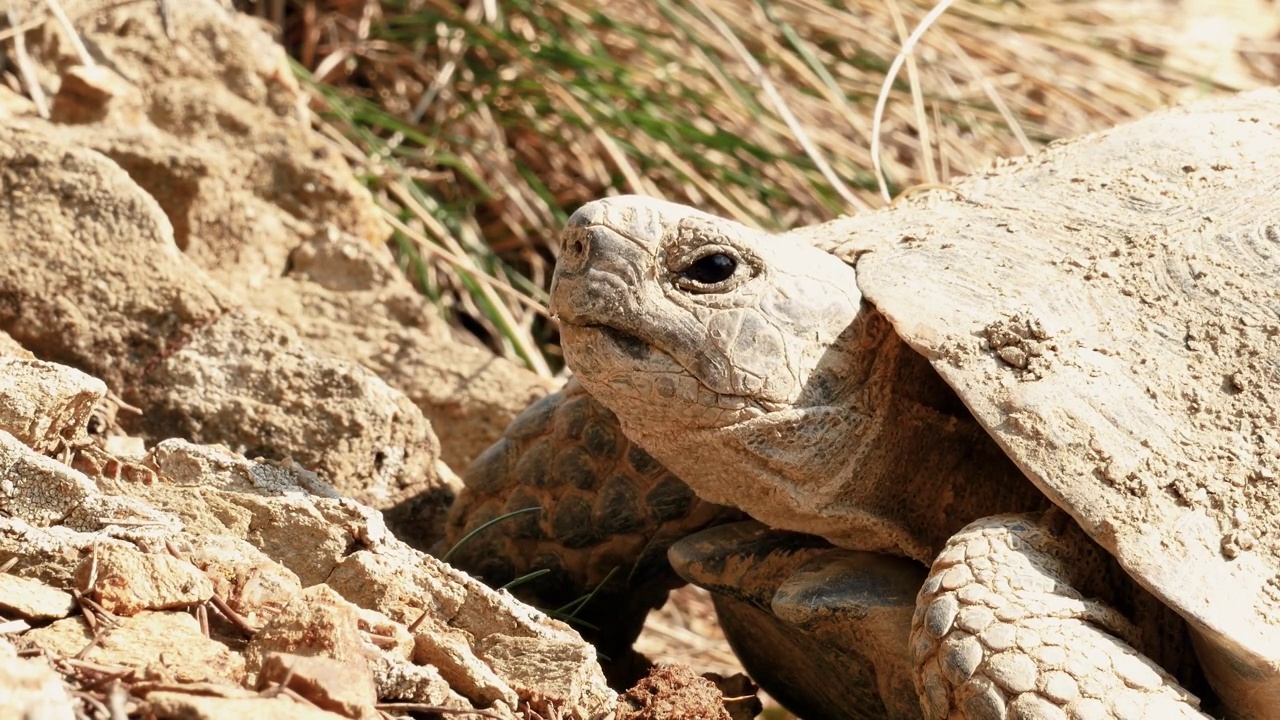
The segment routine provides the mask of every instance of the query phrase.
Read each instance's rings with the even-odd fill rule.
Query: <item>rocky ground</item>
[[[665,665],[622,696],[607,687],[593,647],[566,626],[424,553],[442,538],[443,514],[460,486],[455,473],[497,438],[515,414],[556,385],[506,362],[449,328],[403,277],[386,247],[389,228],[338,153],[311,131],[306,102],[279,47],[258,23],[211,0],[168,3],[167,18],[152,3],[62,2],[75,32],[54,21],[31,22],[14,49],[25,87],[0,91],[0,421],[0,716],[55,718],[371,718],[400,715],[512,718],[730,718],[722,690],[683,667]],[[45,17],[44,2],[15,3],[18,20]],[[751,716],[750,703],[728,704],[738,716]]]

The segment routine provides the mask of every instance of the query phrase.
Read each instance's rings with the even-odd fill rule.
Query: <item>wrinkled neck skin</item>
[[[907,350],[884,319],[859,294],[855,269],[836,257],[788,237],[772,236],[684,207],[642,198],[618,198],[589,204],[571,218],[553,285],[553,311],[559,316],[566,360],[586,389],[619,417],[624,432],[689,484],[705,500],[733,506],[774,527],[820,535],[843,547],[893,553],[929,562],[950,533],[986,509],[966,506],[979,494],[951,488],[958,481],[981,488],[1010,474],[1009,463],[973,422],[937,408],[957,402],[923,359]],[[735,257],[738,275],[710,289],[681,280],[691,260],[713,251]],[[973,473],[973,453],[982,454],[978,477],[958,477]]]
[[[819,535],[841,546],[904,555],[926,561],[935,553],[935,540],[898,521],[896,507],[912,500],[904,497],[879,498],[884,483],[868,475],[884,467],[868,467],[868,456],[877,446],[884,406],[892,394],[879,381],[887,370],[873,353],[860,346],[867,333],[887,334],[887,323],[877,316],[856,319],[824,357],[826,365],[814,379],[824,392],[804,395],[791,405],[734,412],[707,412],[713,394],[674,361],[660,370],[626,374],[579,374],[584,387],[618,415],[624,433],[651,453],[706,500],[738,508],[772,527]],[[593,364],[575,352],[570,352],[571,362]],[[717,398],[716,407],[731,403]]]

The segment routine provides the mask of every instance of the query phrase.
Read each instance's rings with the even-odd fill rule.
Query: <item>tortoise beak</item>
[[[593,250],[602,244],[608,245],[607,238],[603,244],[597,236],[609,234],[608,230],[599,226],[573,225],[572,220],[561,235],[562,250],[552,278],[550,312],[552,316],[564,323],[576,325],[591,324],[601,322],[603,318],[592,318],[592,309],[601,309],[608,299],[609,289],[612,285],[597,268]]]
[[[585,214],[580,209],[571,216],[561,236],[561,252],[554,271],[551,286],[550,314],[563,322],[576,323],[579,313],[575,311],[580,303],[567,300],[571,296],[576,298],[583,295],[577,286],[584,283],[591,258],[593,228],[589,213]]]
[[[622,318],[638,316],[636,305],[637,291],[646,274],[644,269],[651,266],[664,227],[655,213],[650,212],[643,198],[622,197],[595,201],[583,206],[571,216],[561,236],[561,251],[552,280],[550,313],[563,322],[578,325],[616,325]]]

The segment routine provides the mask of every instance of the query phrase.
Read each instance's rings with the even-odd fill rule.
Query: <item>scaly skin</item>
[[[450,556],[450,562],[498,588],[528,573],[547,570],[546,574],[512,589],[515,594],[538,607],[553,611],[594,591],[596,595],[576,614],[581,632],[611,661],[605,664],[612,683],[629,688],[644,662],[628,653],[650,609],[662,605],[671,589],[684,584],[668,564],[666,552],[670,543],[712,524],[740,517],[738,512],[701,500],[682,482],[622,434],[613,415],[571,380],[565,388],[532,404],[509,425],[502,438],[476,459],[463,475],[464,489],[450,510],[441,555],[479,526],[511,511],[537,506],[543,511],[505,519],[475,535]]]
[[[1091,567],[1106,574],[1110,560],[1073,524],[1046,522],[1036,516],[1006,515],[979,519],[956,534],[935,561],[918,597],[911,638],[915,677],[925,717],[952,720],[994,720],[1005,717],[1050,718],[1149,718],[1153,720],[1206,719],[1196,699],[1162,668],[1131,645],[1144,642],[1139,628],[1113,608],[1081,594],[1069,581]],[[1174,612],[1151,602],[1138,611],[1155,612],[1148,627],[1178,624]]]

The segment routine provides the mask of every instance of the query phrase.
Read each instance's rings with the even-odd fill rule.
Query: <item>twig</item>
[[[78,690],[72,690],[71,694],[80,700],[92,706],[97,712],[99,716],[108,717],[112,714],[109,707],[91,693]]]
[[[136,673],[135,668],[122,668],[117,671],[109,671],[109,666],[101,666],[90,668],[76,668],[78,673],[83,675],[86,671],[92,673],[102,676],[88,682],[83,681],[86,690],[101,691],[103,687],[126,678],[132,678]]]
[[[87,623],[91,632],[96,632],[98,628],[98,619],[94,613],[94,606],[90,600],[77,590],[72,589],[71,593]]]
[[[407,629],[410,633],[414,633],[432,612],[429,608],[424,608],[418,617],[413,622],[409,624]]]
[[[173,30],[172,16],[169,1],[167,0],[156,0],[158,13],[161,21],[162,29],[167,39],[172,42],[175,38]]]
[[[940,0],[936,6],[925,16],[907,39],[888,70],[878,95],[873,117],[870,153],[875,177],[883,200],[887,203],[891,200],[884,174],[880,154],[880,133],[885,108],[892,85],[907,56],[913,52],[915,46],[926,31],[954,2],[954,0]]]
[[[14,59],[22,76],[23,82],[32,101],[35,105],[38,116],[45,120],[51,117],[47,99],[35,73],[35,66],[27,52],[24,33],[19,32],[14,34],[12,38],[14,46]],[[13,0],[9,1],[7,12],[7,18],[10,26],[16,28],[22,24],[19,12]]]
[[[88,644],[75,655],[75,659],[84,659],[86,655],[104,639],[107,634],[121,625],[121,621],[94,601],[73,590],[73,596],[79,605],[82,613],[93,635]]]
[[[218,593],[214,591],[204,605],[200,605],[197,612],[204,635],[209,636],[208,626],[207,605],[211,604],[226,618],[247,635],[251,637],[261,629],[255,627],[246,619],[232,608]],[[170,539],[166,539],[164,543],[166,551],[175,558],[193,565],[182,550]],[[204,611],[203,617],[199,616],[201,611]]]
[[[114,677],[127,677],[134,673],[136,669],[124,666],[109,665],[72,657],[60,656],[53,659],[57,662],[61,662],[78,671],[86,671]]]
[[[105,624],[109,627],[114,627],[121,624],[121,620],[116,616],[94,600],[73,589],[72,594],[77,600],[87,606],[96,614],[100,616],[97,619]]]
[[[98,556],[99,540],[95,539],[91,545],[90,566],[87,580],[85,584],[85,591],[92,592],[96,586],[98,575]]]
[[[71,21],[57,0],[46,0],[47,5],[66,35],[80,61],[81,65],[91,68],[96,66],[96,64],[73,25]]]
[[[107,690],[106,694],[108,707],[110,711],[110,720],[127,720],[128,715],[126,704],[128,697],[128,692],[119,678],[112,680],[110,686]]]
[[[89,652],[98,646],[105,637],[109,626],[99,633],[96,628],[93,635],[87,644],[75,654],[74,659],[82,659],[86,657]]]
[[[288,685],[295,675],[295,665],[291,662],[286,668],[285,676],[279,682],[271,682],[264,688],[260,690],[259,695],[265,698],[271,698],[279,695],[286,690]]]
[[[932,144],[929,123],[923,99],[921,78],[913,52],[906,56],[906,66],[913,106],[916,116],[916,123],[920,146],[921,161],[924,171],[926,183],[934,184],[938,182],[937,171],[934,166]],[[905,21],[897,0],[886,0],[886,4],[900,40],[905,43],[907,36]]]
[[[371,632],[366,632],[365,637],[370,643],[377,647],[385,649],[395,647],[397,643],[396,637],[392,636],[384,635]]]
[[[210,597],[208,602],[212,603],[220,613],[235,625],[250,638],[261,630],[252,625],[241,615],[231,608],[227,602],[216,593]]]
[[[142,409],[132,405],[123,400],[115,391],[109,388],[105,398],[116,405],[119,410],[126,411],[132,414],[140,416],[145,412]]]

